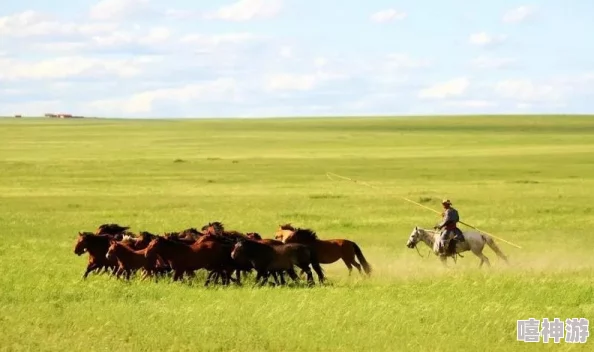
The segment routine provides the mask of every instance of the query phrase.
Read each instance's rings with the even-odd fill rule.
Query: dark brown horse
[[[238,236],[215,235],[208,233],[198,239],[195,243],[201,243],[209,241],[217,242],[224,246],[224,248],[229,252],[226,254],[231,260],[231,264],[233,268],[236,273],[236,277],[234,280],[232,276],[228,277],[231,281],[235,281],[239,285],[241,285],[241,273],[243,272],[245,276],[250,273],[253,267],[249,262],[236,261],[230,257],[233,247],[238,241],[247,237],[242,235]],[[217,272],[215,275],[215,282],[220,276]],[[274,280],[277,280],[276,275]]]
[[[312,267],[318,276],[320,283],[324,283],[324,275],[314,252],[304,245],[296,244],[270,245],[249,239],[238,241],[235,245],[231,254],[232,258],[237,261],[250,262],[258,273],[256,284],[261,277],[263,279],[260,285],[266,284],[271,273],[281,271],[286,271],[295,282],[298,282],[298,277],[294,270],[294,266],[298,267],[306,273],[309,286],[315,284],[310,266]]]
[[[237,240],[242,239],[246,239],[247,237],[246,235],[240,232],[232,230],[232,231],[225,230],[224,225],[220,222],[216,221],[214,222],[210,222],[206,225],[202,227],[201,231],[202,230],[204,234],[223,236],[231,237]]]
[[[134,238],[125,238],[121,241],[126,244],[133,249],[138,250],[146,248],[150,242],[151,241],[157,237],[158,236],[149,232],[143,231],[141,232],[140,232],[138,236]]]
[[[197,239],[205,234],[199,231],[195,228],[189,228],[182,231],[178,234],[180,238],[190,238]]]
[[[75,246],[74,253],[79,256],[86,252],[89,254],[87,267],[83,276],[85,280],[91,271],[104,269],[104,272],[111,268],[112,271],[115,275],[119,264],[115,259],[107,259],[106,255],[110,244],[110,240],[115,239],[111,236],[107,235],[98,235],[88,232],[79,232]]]
[[[281,241],[274,239],[263,239],[260,235],[259,233],[251,232],[246,234],[247,237],[258,242],[263,243],[270,245],[282,245],[285,244]],[[285,272],[281,270],[282,271],[272,271],[271,273],[277,285],[279,284],[279,277],[280,279],[280,284],[284,285],[286,283],[284,278],[284,274]],[[301,274],[305,273],[302,270]]]
[[[117,224],[102,224],[96,229],[95,234],[96,235],[110,235],[115,236],[117,240],[121,240],[124,234],[133,235],[132,233],[128,233],[127,230],[131,228],[127,226],[121,226]]]
[[[165,233],[164,232],[163,237],[180,242],[187,244],[193,244],[197,241],[194,237],[190,236],[177,232],[172,232],[170,233]]]
[[[249,232],[251,233],[247,233],[246,236],[251,239],[259,242],[264,243],[271,245],[281,245],[285,244],[281,241],[276,239],[263,239],[259,234],[254,232]]]
[[[336,239],[322,240],[318,238],[315,232],[309,229],[296,228],[289,224],[279,225],[275,238],[281,240],[285,243],[299,243],[311,246],[316,252],[321,264],[330,264],[342,259],[348,269],[350,277],[352,270],[352,266],[355,266],[362,275],[361,266],[367,275],[371,274],[371,267],[364,257],[362,252],[358,245],[354,242],[346,239]],[[356,256],[360,260],[360,265],[355,259]]]
[[[124,244],[111,239],[106,256],[107,260],[116,259],[119,267],[118,269],[117,278],[122,273],[124,273],[127,280],[129,280],[132,272],[135,272],[140,269],[144,269],[144,273],[141,279],[145,279],[148,275],[154,274],[156,269],[156,258],[147,258],[145,255],[147,249],[135,250]]]
[[[162,237],[157,237],[148,245],[145,255],[148,258],[154,258],[157,254],[168,263],[174,271],[173,280],[177,281],[183,278],[184,273],[188,274],[192,277],[194,270],[205,269],[208,271],[221,274],[223,278],[223,283],[226,284],[232,266],[231,259],[225,246],[216,241],[211,241],[197,242],[191,245]],[[210,274],[204,286],[210,284],[211,276]]]

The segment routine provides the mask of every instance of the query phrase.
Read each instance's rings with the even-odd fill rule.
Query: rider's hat
[[[442,202],[442,204],[445,204],[452,205],[451,201],[448,199],[443,199]]]

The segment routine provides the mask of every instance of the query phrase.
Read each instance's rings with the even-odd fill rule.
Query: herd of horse
[[[88,263],[82,278],[86,278],[92,272],[103,272],[130,280],[131,275],[142,271],[142,279],[172,274],[174,281],[195,277],[195,272],[203,269],[208,272],[205,286],[218,283],[229,285],[232,281],[241,286],[241,273],[247,274],[253,271],[257,273],[255,285],[266,285],[271,275],[277,285],[286,285],[285,274],[297,283],[300,279],[295,270],[296,266],[307,278],[308,286],[316,285],[312,271],[316,273],[320,284],[324,284],[325,276],[321,264],[330,264],[342,259],[351,275],[354,266],[362,276],[370,275],[372,271],[359,246],[354,242],[347,239],[320,239],[313,230],[305,228],[297,228],[289,224],[280,225],[275,234],[274,239],[263,238],[256,232],[245,233],[226,230],[221,222],[210,222],[199,230],[191,228],[178,232],[166,233],[158,235],[144,231],[137,234],[129,231],[130,227],[116,224],[102,224],[93,232],[79,232],[74,251],[77,256],[88,253]]]

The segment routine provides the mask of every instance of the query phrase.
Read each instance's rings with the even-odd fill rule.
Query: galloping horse
[[[96,235],[90,232],[78,232],[78,237],[75,245],[74,252],[76,255],[80,256],[86,252],[88,253],[88,264],[82,279],[86,279],[90,272],[98,269],[99,271],[103,268],[105,273],[110,268],[115,276],[118,266],[116,259],[108,259],[105,257],[113,237],[109,235]]]
[[[335,239],[323,240],[319,239],[314,231],[307,229],[296,228],[289,224],[280,225],[275,235],[276,239],[280,240],[284,243],[299,243],[309,245],[316,251],[320,264],[330,264],[342,259],[348,269],[350,277],[352,271],[352,267],[355,266],[362,276],[361,266],[367,275],[371,274],[371,267],[364,257],[362,252],[358,245],[354,242],[346,239]],[[360,260],[360,265],[355,259],[356,256]]]
[[[490,236],[476,232],[463,232],[464,241],[456,243],[456,250],[455,254],[459,254],[466,251],[470,251],[481,259],[479,266],[480,268],[486,262],[489,267],[490,265],[490,260],[482,253],[486,243],[496,254],[508,264],[508,260],[506,256],[498,247]],[[433,250],[434,254],[439,256],[442,264],[446,265],[447,256],[453,257],[453,255],[447,255],[439,253],[438,241],[440,236],[440,232],[431,230],[423,229],[415,226],[406,244],[408,248],[415,248],[418,242],[422,241]]]
[[[258,273],[256,283],[262,278],[261,286],[267,283],[269,277],[272,272],[286,271],[295,282],[298,282],[298,278],[292,266],[297,266],[306,273],[308,284],[313,285],[315,284],[311,268],[315,271],[321,285],[324,281],[324,275],[317,259],[315,250],[306,245],[296,243],[279,245],[271,245],[250,239],[238,241],[234,246],[230,256],[235,260],[241,262],[250,262]]]

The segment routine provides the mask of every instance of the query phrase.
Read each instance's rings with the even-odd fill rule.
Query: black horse
[[[249,239],[242,239],[235,244],[231,253],[231,256],[234,260],[242,262],[250,262],[258,274],[256,280],[256,284],[262,278],[261,286],[267,283],[269,277],[272,272],[286,271],[291,278],[298,283],[298,277],[293,267],[297,266],[306,273],[308,284],[315,285],[310,265],[318,276],[320,283],[324,283],[324,274],[314,251],[310,250],[307,246],[300,244],[271,245],[259,242]]]

